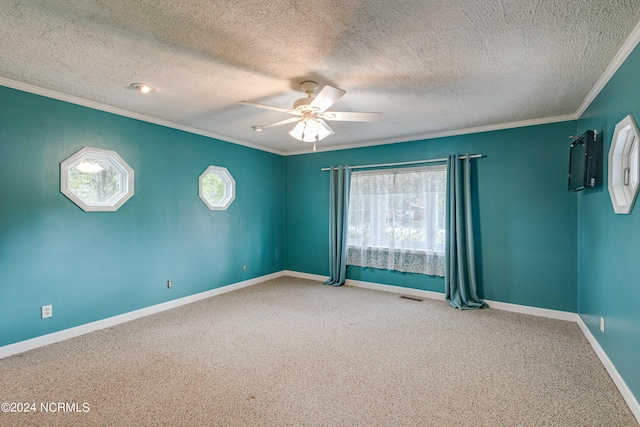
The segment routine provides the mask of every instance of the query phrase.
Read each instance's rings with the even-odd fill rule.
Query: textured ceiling
[[[169,122],[226,139],[282,153],[309,151],[310,146],[288,136],[291,125],[254,132],[250,125],[264,125],[291,117],[283,113],[237,105],[244,100],[290,108],[295,100],[304,96],[297,84],[308,78],[341,88],[348,92],[331,109],[339,111],[382,111],[385,117],[378,123],[330,122],[336,133],[318,143],[319,150],[412,139],[471,128],[571,115],[577,111],[640,20],[639,0],[497,0],[493,1],[435,0],[323,0],[309,1],[287,0],[182,0],[95,1],[81,0],[0,0],[0,79],[19,82]],[[158,90],[144,96],[128,87],[132,82],[146,82]]]

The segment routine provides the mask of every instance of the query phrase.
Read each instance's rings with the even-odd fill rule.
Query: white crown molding
[[[574,120],[578,120],[632,52],[640,41],[640,23],[638,23],[606,69],[577,110],[572,114],[491,125],[467,128],[451,131],[417,134],[394,139],[388,138],[370,141],[365,144],[351,144],[323,149],[320,143],[317,152],[336,151],[346,149],[359,148],[371,146],[414,141],[485,132],[530,126],[541,125]],[[288,151],[283,155],[287,156],[312,153],[311,149],[306,150]]]
[[[224,135],[187,126],[139,113],[134,112],[67,94],[2,77],[0,77],[0,85],[26,92],[98,110],[162,126],[227,142],[247,147],[280,155],[285,155],[282,151],[269,148]]]
[[[228,142],[279,155],[286,156],[312,153],[312,146],[305,150],[285,151],[269,148],[242,140],[176,123],[93,101],[9,79],[0,77],[0,85],[30,93],[94,109],[158,125]],[[339,150],[414,141],[485,132],[575,120],[578,118],[575,114],[559,116],[475,127],[449,131],[415,134],[397,138],[387,138],[370,141],[330,147],[325,149],[319,143],[318,152],[338,151]]]
[[[481,126],[441,132],[436,132],[416,134],[401,137],[381,139],[358,144],[348,144],[323,148],[321,143],[317,143],[317,152],[327,152],[381,145],[409,142],[446,137],[480,133],[524,127],[577,120],[578,116],[574,113],[565,115],[498,124]],[[286,156],[305,154],[310,154],[314,152],[310,148],[306,150],[288,151],[282,155]]]
[[[640,23],[638,23],[632,32],[575,113],[558,116],[467,128],[441,132],[431,132],[409,135],[403,137],[387,138],[359,143],[328,147],[324,150],[321,144],[317,152],[337,151],[347,149],[431,139],[523,127],[555,123],[565,121],[578,120],[601,91],[640,41]],[[20,82],[0,77],[0,85],[75,104],[175,129],[220,140],[279,155],[286,156],[312,153],[311,148],[305,150],[285,151],[269,148],[242,140],[180,124],[88,100],[78,97]]]
[[[638,23],[630,35],[614,57],[612,61],[601,76],[578,109],[575,114],[578,118],[582,115],[606,85],[635,48],[640,41],[640,23]]]
[[[638,422],[640,425],[640,404],[631,391],[615,367],[615,366],[597,340],[591,332],[580,316],[578,316],[577,321],[580,328],[609,374],[618,389]]]

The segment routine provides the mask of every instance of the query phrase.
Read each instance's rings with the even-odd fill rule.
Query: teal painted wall
[[[572,312],[576,312],[577,260],[577,231],[576,194],[567,192],[569,136],[576,133],[576,121],[420,141],[286,157],[286,267],[290,270],[328,276],[328,175],[320,168],[340,164],[359,165],[444,157],[451,153],[483,153],[486,157],[473,162],[474,216],[478,262],[479,294],[485,299]],[[348,278],[352,279],[440,292],[445,291],[443,278],[366,268],[348,267]]]
[[[284,270],[284,157],[6,88],[0,87],[0,346],[42,335],[263,275]],[[59,163],[84,146],[116,150],[135,171],[135,195],[116,212],[85,213],[59,192]],[[237,196],[227,211],[210,211],[198,197],[198,176],[211,164],[227,167],[237,182]],[[53,303],[53,318],[40,319],[40,306]],[[173,289],[167,289],[166,281],[172,279]]]
[[[592,128],[603,135],[604,167],[604,186],[598,189],[581,192],[578,201],[579,224],[578,265],[578,312],[609,357],[635,396],[640,402],[640,370],[638,366],[640,353],[640,201],[636,203],[630,215],[618,215],[614,214],[607,187],[607,158],[615,125],[629,114],[634,116],[636,123],[640,125],[640,46],[636,48],[578,121],[579,133]],[[599,316],[605,317],[605,334],[599,331]]]
[[[328,275],[328,176],[320,168],[341,163],[354,165],[442,157],[450,153],[483,153],[486,157],[474,162],[473,181],[479,289],[482,298],[531,306],[578,312],[635,395],[640,400],[640,309],[640,262],[640,218],[639,205],[631,215],[614,215],[606,185],[607,165],[604,161],[603,186],[576,194],[566,192],[569,135],[595,128],[603,137],[605,158],[616,122],[631,113],[640,125],[640,47],[635,50],[578,121],[388,145],[284,157],[55,100],[0,87],[0,346],[5,345],[285,269],[323,275]],[[59,163],[84,146],[116,150],[136,171],[135,195],[116,213],[85,213],[59,192]],[[197,178],[209,164],[227,167],[237,182],[237,198],[227,211],[209,211],[198,197]],[[443,292],[442,278],[350,266],[347,276],[352,279]],[[40,320],[40,305],[53,304],[54,317]],[[606,334],[599,333],[599,316],[606,317]],[[165,288],[168,279],[174,280],[173,290]]]

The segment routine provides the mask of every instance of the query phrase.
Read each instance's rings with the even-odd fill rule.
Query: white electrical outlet
[[[247,266],[245,265],[243,265],[243,271],[246,271],[247,270]]]
[[[42,319],[52,317],[52,305],[50,304],[51,305],[46,305],[41,307],[41,315]]]
[[[172,280],[169,280],[167,283],[167,288],[172,288]]]
[[[605,331],[605,321],[604,317],[600,317],[600,329],[603,334]]]

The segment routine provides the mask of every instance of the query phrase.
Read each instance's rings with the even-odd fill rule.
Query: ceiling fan
[[[346,112],[326,111],[347,92],[343,90],[326,84],[317,95],[313,96],[318,87],[318,82],[308,80],[300,83],[301,90],[306,93],[307,97],[299,99],[294,102],[293,109],[289,109],[245,101],[240,101],[239,104],[278,111],[293,115],[294,117],[264,126],[255,125],[251,127],[257,132],[267,128],[298,122],[289,134],[296,139],[307,142],[314,142],[313,151],[316,151],[316,142],[335,133],[325,121],[349,121],[372,122],[380,120],[383,113],[379,112]]]

